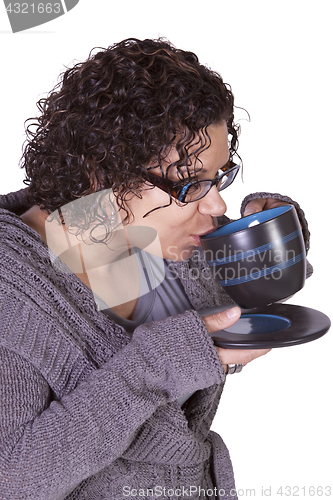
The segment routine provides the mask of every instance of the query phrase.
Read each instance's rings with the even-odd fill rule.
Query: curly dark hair
[[[229,147],[231,156],[237,152],[239,128],[234,123],[234,98],[229,85],[224,83],[220,75],[201,64],[194,53],[177,49],[169,42],[163,39],[153,40],[128,39],[104,49],[93,49],[86,61],[81,62],[66,70],[53,90],[37,103],[41,116],[27,120],[27,139],[20,164],[26,171],[29,201],[50,213],[83,196],[109,189],[116,193],[117,204],[125,209],[129,218],[126,202],[133,195],[139,196],[148,166],[153,162],[160,166],[171,145],[176,145],[180,158],[176,166],[189,166],[192,161],[187,152],[187,147],[198,133],[206,130],[209,125],[226,120],[230,136]],[[91,209],[80,215],[80,227],[87,228],[91,222]],[[209,146],[209,137],[203,133],[200,146],[194,156]]]

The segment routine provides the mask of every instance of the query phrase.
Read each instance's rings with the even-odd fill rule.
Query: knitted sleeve
[[[62,500],[81,482],[102,470],[123,454],[133,440],[141,425],[161,406],[175,400],[182,395],[223,382],[225,377],[217,352],[202,320],[195,311],[188,311],[183,314],[161,321],[143,325],[135,330],[132,340],[114,355],[100,369],[95,369],[74,389],[59,400],[54,400],[50,388],[40,373],[24,358],[11,350],[2,347],[0,361],[0,497],[3,500],[21,500],[28,497],[37,500]]]

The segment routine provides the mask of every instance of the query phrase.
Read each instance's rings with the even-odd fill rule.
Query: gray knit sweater
[[[196,311],[231,301],[221,288],[213,280],[199,250],[191,261],[171,264],[180,278],[193,309],[177,316],[138,327],[132,337],[105,315],[98,311],[91,291],[74,275],[52,267],[47,246],[35,231],[26,226],[18,216],[26,210],[25,190],[0,197],[0,500],[119,500],[143,495],[147,498],[202,498],[204,491],[215,492],[213,498],[236,498],[232,467],[228,452],[221,438],[210,429],[225,381],[225,375],[216,350],[202,320]],[[196,392],[181,408],[176,399],[191,392]],[[192,280],[191,269],[194,265],[201,272]]]

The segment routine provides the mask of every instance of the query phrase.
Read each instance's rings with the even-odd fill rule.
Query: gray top
[[[129,333],[133,333],[136,327],[142,324],[161,320],[184,312],[193,308],[186,295],[183,287],[179,278],[172,273],[168,265],[167,261],[142,251],[136,253],[140,276],[141,283],[149,281],[149,277],[156,273],[160,274],[161,265],[164,270],[164,280],[157,279],[162,282],[155,288],[150,287],[149,293],[141,293],[131,320],[125,319],[119,316],[99,297],[95,295],[95,299],[100,310],[109,317],[125,328]]]
[[[137,250],[136,255],[140,273],[141,282],[149,281],[149,277],[155,273],[159,274],[162,265],[164,269],[164,279],[156,288],[152,288],[148,293],[141,293],[131,320],[120,317],[99,297],[95,295],[95,299],[102,312],[121,325],[131,334],[136,328],[142,324],[161,320],[184,312],[192,308],[179,278],[172,273],[166,261],[142,251]],[[194,392],[192,392],[177,399],[178,403],[182,406]],[[160,283],[161,280],[157,277]]]
[[[192,309],[180,314],[138,326],[131,337],[123,327],[97,309],[92,292],[64,266],[56,269],[51,264],[47,246],[37,233],[24,224],[18,215],[28,208],[23,190],[0,198],[0,496],[1,500],[121,500],[132,489],[156,490],[195,487],[191,500],[199,498],[199,488],[224,490],[223,499],[236,498],[232,467],[228,451],[220,437],[210,429],[226,378],[215,347],[197,310],[231,302],[222,288],[212,280],[208,267],[199,250],[189,261],[169,263],[170,269],[178,275]],[[197,391],[181,408],[177,399],[193,391]],[[190,279],[193,266],[197,269],[196,280]]]

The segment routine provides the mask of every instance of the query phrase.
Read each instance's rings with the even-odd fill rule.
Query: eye
[[[193,182],[193,183],[189,185],[188,189],[186,191],[186,196],[193,195],[193,194],[197,194],[201,189],[201,184],[198,182]]]

